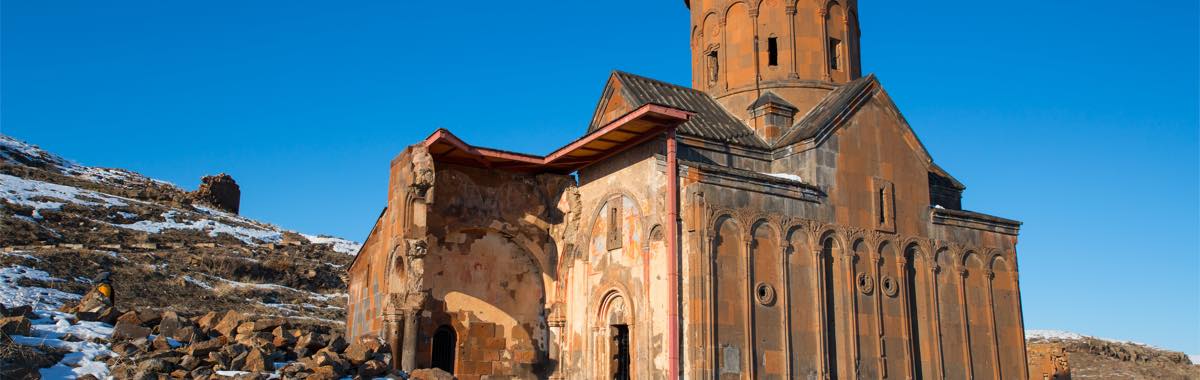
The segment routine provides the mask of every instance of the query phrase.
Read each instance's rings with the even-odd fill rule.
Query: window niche
[[[709,50],[705,55],[707,73],[709,85],[712,86],[718,82],[719,76],[719,50],[714,47]]]
[[[613,200],[610,204],[606,212],[608,213],[606,232],[606,250],[612,250],[622,248],[623,244],[622,219],[623,219],[622,210],[620,206],[620,200]]]
[[[774,36],[769,37],[767,42],[768,58],[768,66],[773,67],[778,67],[778,38]]]
[[[841,70],[842,52],[842,41],[836,38],[830,38],[828,42],[828,46],[829,66],[830,70],[836,71]]]
[[[896,229],[895,224],[895,202],[894,185],[890,182],[884,179],[876,177],[872,181],[873,187],[874,221],[878,231],[894,233]]]

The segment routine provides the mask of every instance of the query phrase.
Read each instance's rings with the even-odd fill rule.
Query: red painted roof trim
[[[477,157],[476,161],[488,166],[488,159],[493,159],[547,167],[563,163],[561,159],[597,140],[603,141],[602,137],[617,131],[634,135],[645,133],[621,129],[635,121],[649,118],[662,120],[656,122],[665,127],[674,127],[688,120],[692,113],[679,109],[653,104],[646,104],[594,131],[558,149],[546,156],[538,156],[495,149],[472,146],[445,129],[439,129],[424,140],[422,144],[427,147],[441,142],[456,149]],[[606,158],[613,154],[645,141],[651,136],[640,136],[621,143],[609,153],[595,158],[595,160]]]

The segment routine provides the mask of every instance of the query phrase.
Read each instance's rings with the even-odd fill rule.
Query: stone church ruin
[[[387,203],[349,271],[348,335],[378,335],[389,341],[395,364],[405,369],[438,367],[463,379],[502,378],[597,379],[1028,379],[1016,251],[1020,222],[962,209],[963,184],[934,162],[876,76],[861,74],[857,1],[770,0],[690,0],[693,84],[688,88],[622,72],[611,74],[583,136],[542,157],[469,144],[443,129],[402,151],[391,163]]]

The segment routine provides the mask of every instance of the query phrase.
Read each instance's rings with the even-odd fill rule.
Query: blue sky
[[[0,131],[88,164],[127,168],[192,189],[202,175],[228,171],[243,186],[242,213],[300,231],[363,239],[385,202],[388,162],[397,152],[441,126],[470,141],[542,155],[582,134],[610,69],[620,69],[686,85],[690,78],[687,11],[679,0],[462,2],[366,1],[1,1],[0,10]],[[1200,354],[1200,179],[1197,3],[1193,1],[1043,1],[971,2],[932,0],[919,2],[872,1],[861,3],[863,71],[877,74],[939,164],[968,185],[964,207],[1024,221],[1019,250],[1026,325],[1143,342]]]

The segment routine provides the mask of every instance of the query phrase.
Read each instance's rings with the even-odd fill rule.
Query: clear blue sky
[[[679,0],[427,2],[406,1],[1,1],[0,6],[0,131],[90,165],[128,168],[190,188],[206,173],[229,172],[242,185],[245,215],[309,233],[327,233],[362,240],[385,203],[388,161],[403,148],[443,126],[473,143],[543,154],[582,134],[609,71],[620,69],[686,85],[690,78],[687,11]],[[1198,12],[1195,0],[972,2],[932,1],[862,1],[863,71],[877,73],[938,162],[968,185],[964,207],[1025,221],[1019,251],[1027,328],[1061,329],[1144,342],[1200,354],[1200,212],[1198,132]]]

